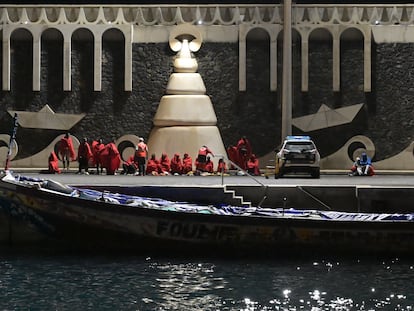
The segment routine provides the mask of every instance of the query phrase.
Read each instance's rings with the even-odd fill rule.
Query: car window
[[[287,142],[285,148],[286,149],[293,151],[298,151],[298,152],[311,150],[314,149],[314,145],[312,143],[308,142]]]

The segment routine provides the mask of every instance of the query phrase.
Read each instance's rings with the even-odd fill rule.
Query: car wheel
[[[311,176],[314,178],[320,178],[320,169],[318,168],[316,169],[315,169],[311,172]]]
[[[283,177],[284,173],[282,170],[279,170],[278,173],[275,174],[275,179]]]

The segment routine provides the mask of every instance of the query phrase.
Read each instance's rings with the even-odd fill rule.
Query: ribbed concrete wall
[[[47,103],[56,113],[87,115],[69,130],[79,139],[85,136],[91,138],[120,139],[127,134],[148,137],[153,125],[152,121],[172,70],[174,55],[166,41],[176,21],[195,22],[198,13],[202,13],[204,23],[201,27],[205,40],[196,55],[200,73],[206,86],[206,94],[210,96],[217,116],[217,124],[225,145],[235,144],[241,135],[247,135],[252,141],[254,152],[262,157],[262,167],[272,156],[272,151],[280,144],[282,59],[280,35],[280,6],[223,6],[219,9],[193,6],[176,9],[170,7],[128,8],[90,6],[86,7],[39,8],[15,6],[1,8],[3,28],[3,68],[0,119],[0,131],[3,147],[0,146],[0,159],[5,155],[11,123],[7,110],[38,111]],[[414,169],[413,146],[414,124],[412,120],[412,44],[414,37],[411,24],[413,7],[408,5],[392,6],[321,6],[303,5],[294,7],[293,91],[293,119],[317,114],[323,104],[333,110],[362,103],[363,107],[359,112],[339,125],[322,124],[310,130],[294,126],[294,134],[309,134],[315,139],[323,157],[322,168],[348,169],[357,150],[368,149],[380,169]],[[63,130],[20,128],[17,137],[19,151],[13,162],[23,164],[25,159],[48,148]],[[26,162],[41,167],[46,167],[46,151],[44,161]],[[244,79],[246,90],[240,91],[240,81]],[[121,150],[131,143],[119,141]],[[40,40],[46,29],[51,32]]]

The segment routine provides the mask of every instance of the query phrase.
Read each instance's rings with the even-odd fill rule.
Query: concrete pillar
[[[335,34],[333,40],[333,91],[336,92],[340,91],[340,40],[337,34]]]
[[[246,38],[244,35],[243,37],[239,37],[239,91],[246,91]]]
[[[64,36],[63,58],[63,90],[66,91],[70,91],[71,89],[71,34]]]
[[[309,46],[308,37],[302,37],[301,48],[301,61],[302,65],[301,72],[302,77],[301,78],[301,91],[303,92],[307,92],[309,87]]]
[[[272,91],[276,91],[277,89],[277,35],[276,33],[273,35],[271,35],[270,50],[270,90]]]
[[[33,36],[33,78],[32,85],[33,91],[40,91],[40,78],[41,58],[41,38],[40,34],[36,33],[37,34]]]
[[[282,73],[283,77],[282,84],[282,113],[281,140],[283,141],[287,135],[291,135],[292,131],[292,14],[291,10],[292,8],[292,0],[284,0],[284,19],[283,42],[283,69]]]
[[[2,55],[3,59],[2,64],[2,75],[3,83],[2,87],[3,91],[10,91],[11,87],[10,86],[10,41],[10,35],[6,36],[4,32],[3,34],[2,49]]]
[[[101,91],[102,70],[102,37],[100,33],[97,37],[95,33],[94,38],[94,91]]]
[[[124,90],[127,91],[132,91],[132,37],[133,27],[131,26],[129,32],[125,33],[124,32],[125,38],[125,63],[124,68],[125,66],[124,73]]]
[[[371,36],[370,31],[369,29],[369,34],[365,33],[364,38],[364,92],[371,92],[371,41]]]

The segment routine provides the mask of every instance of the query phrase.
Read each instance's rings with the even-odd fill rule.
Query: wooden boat
[[[8,215],[28,221],[48,236],[42,243],[55,246],[105,251],[116,250],[124,250],[147,254],[155,253],[174,254],[198,254],[202,253],[212,255],[226,254],[267,255],[303,254],[321,252],[325,253],[362,254],[412,254],[414,250],[414,214],[378,214],[272,208],[201,205],[104,192],[67,186],[47,179],[35,179],[7,174],[0,179],[0,207]]]

